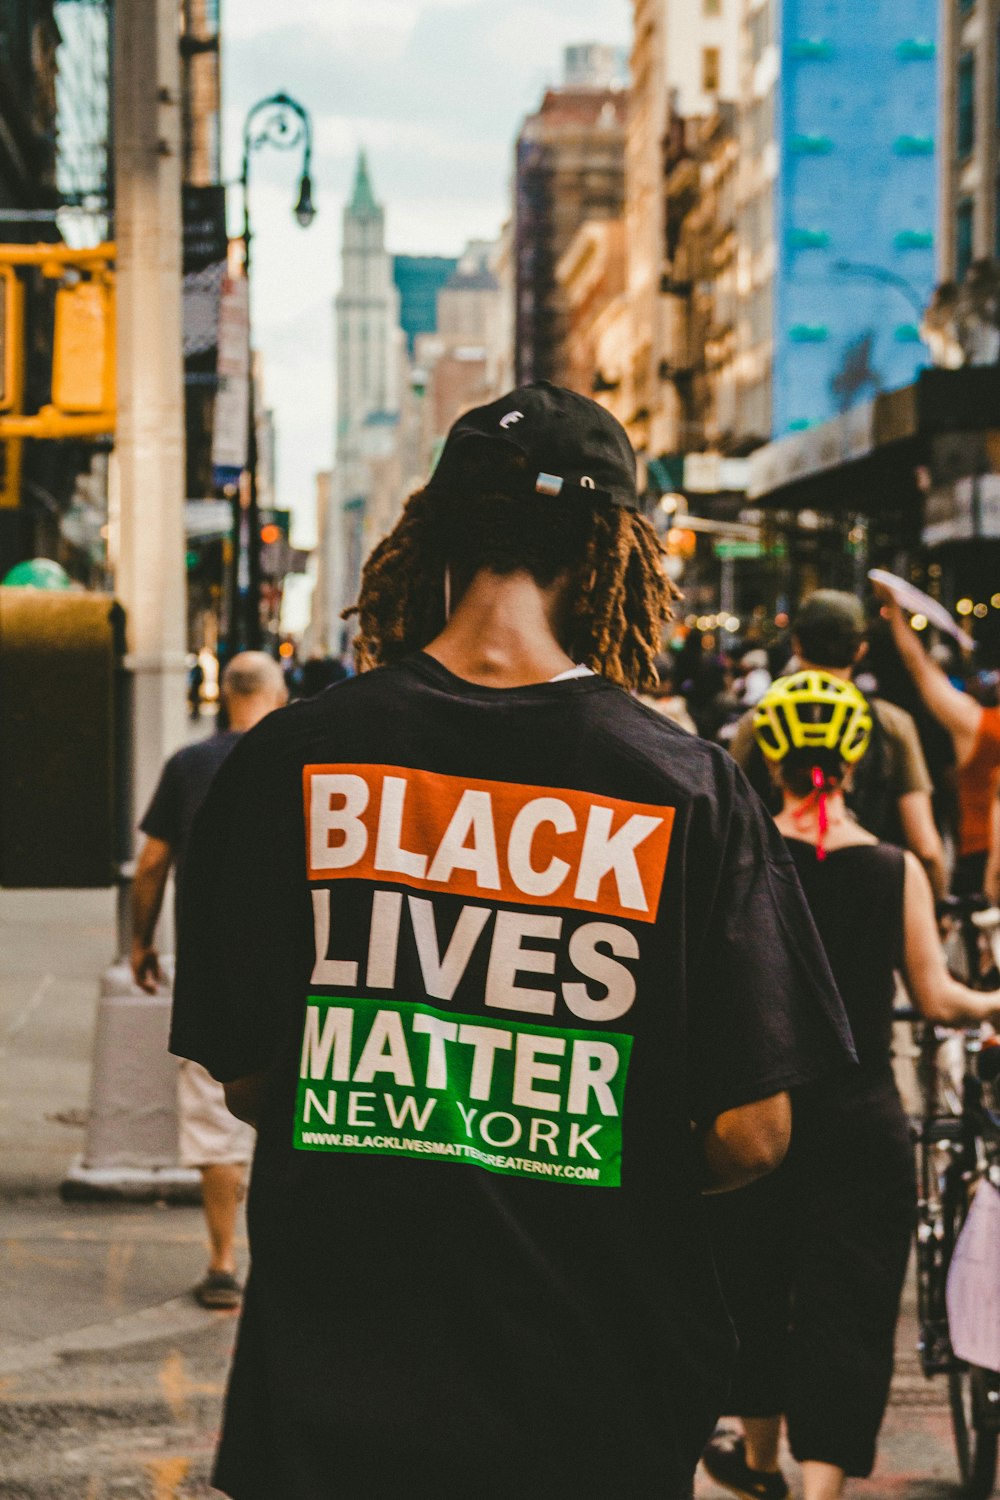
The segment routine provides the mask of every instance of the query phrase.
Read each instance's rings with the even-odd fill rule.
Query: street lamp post
[[[900,274],[880,265],[846,260],[836,260],[833,266],[834,271],[841,275],[857,277],[876,281],[894,288],[904,295],[915,312],[918,330],[926,309],[926,300],[909,280]]]
[[[253,364],[251,351],[248,385],[247,465],[249,480],[247,500],[239,490],[233,500],[233,534],[230,609],[230,656],[244,648],[259,650],[262,638],[260,612],[260,536],[257,471],[258,455]],[[303,155],[294,215],[301,228],[308,228],[315,217],[311,173],[312,134],[311,119],[305,107],[281,91],[257,102],[249,111],[244,125],[242,167],[240,179],[243,209],[244,272],[249,281],[252,239],[249,206],[250,163],[254,152],[267,144],[288,151],[302,145]]]

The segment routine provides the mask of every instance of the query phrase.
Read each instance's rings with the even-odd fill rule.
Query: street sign
[[[248,285],[245,277],[234,278],[227,276],[224,280],[220,307],[218,341],[218,388],[216,392],[212,457],[215,482],[218,487],[235,482],[247,464],[248,442],[249,364],[249,308]]]
[[[767,555],[764,545],[760,542],[737,539],[730,540],[719,540],[714,543],[714,551],[717,558],[724,561],[729,560],[741,560],[758,559]]]

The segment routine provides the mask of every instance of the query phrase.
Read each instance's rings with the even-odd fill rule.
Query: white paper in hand
[[[901,607],[912,614],[923,614],[930,624],[950,635],[967,651],[973,650],[977,642],[960,627],[942,604],[907,581],[883,569],[876,568],[868,571],[869,579],[888,588]]]
[[[956,1245],[948,1274],[946,1296],[952,1348],[958,1358],[988,1370],[1000,1371],[1000,1192],[984,1179],[980,1184]]]

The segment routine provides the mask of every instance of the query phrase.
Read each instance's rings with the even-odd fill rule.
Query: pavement
[[[213,1494],[208,1478],[236,1327],[235,1316],[200,1310],[189,1293],[205,1266],[204,1230],[198,1207],[64,1202],[58,1190],[68,1167],[80,1150],[86,1115],[99,975],[114,956],[114,900],[112,892],[0,892],[0,1500],[204,1500]],[[848,1486],[849,1500],[957,1500],[957,1487],[943,1387],[925,1382],[916,1363],[912,1298],[901,1322],[897,1373],[875,1476]],[[697,1500],[723,1500],[723,1493],[700,1476]],[[794,1465],[786,1467],[800,1497]]]

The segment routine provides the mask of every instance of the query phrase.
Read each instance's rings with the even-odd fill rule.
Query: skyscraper
[[[337,377],[336,465],[355,458],[358,436],[367,416],[398,409],[399,367],[396,330],[399,322],[399,300],[392,273],[392,258],[385,249],[385,217],[383,207],[375,200],[366,159],[363,149],[358,158],[352,195],[343,212],[341,288],[335,302]]]
[[[738,424],[743,437],[765,439],[812,426],[872,396],[879,389],[907,385],[927,358],[916,327],[935,282],[937,63],[937,0],[762,0],[747,0],[744,27],[737,277],[741,294]]]
[[[335,300],[336,412],[333,478],[324,534],[320,540],[321,587],[317,594],[329,616],[315,622],[316,637],[334,651],[341,645],[340,611],[356,596],[362,563],[372,541],[377,519],[373,511],[384,508],[383,497],[375,494],[389,483],[384,470],[396,451],[405,346],[399,324],[399,294],[394,282],[392,259],[385,249],[385,213],[374,194],[363,149],[358,156],[352,193],[343,211],[341,288]]]

